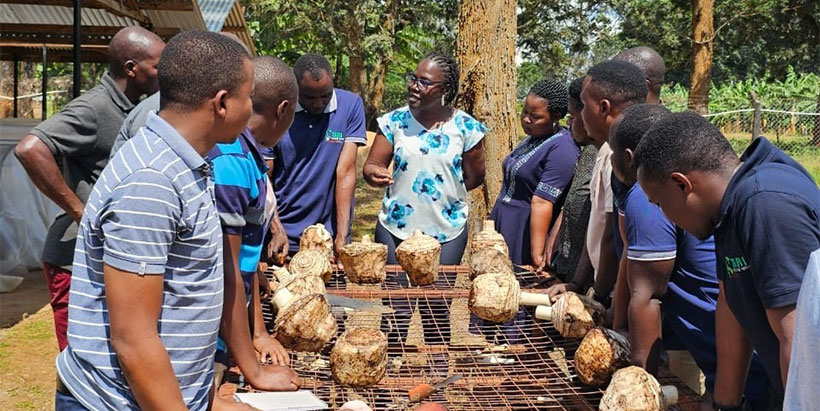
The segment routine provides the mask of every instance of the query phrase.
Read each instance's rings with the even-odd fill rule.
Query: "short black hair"
[[[333,71],[329,62],[324,56],[314,53],[307,53],[298,58],[294,65],[293,70],[298,82],[301,82],[305,74],[309,73],[311,77],[315,82],[322,78],[323,72],[332,77],[333,77]]]
[[[572,81],[569,86],[568,91],[570,100],[577,109],[583,109],[584,105],[582,100],[580,96],[582,89],[583,85],[584,77],[579,77]]]
[[[644,103],[631,106],[625,109],[622,113],[622,117],[620,123],[615,131],[614,138],[618,147],[622,150],[627,149],[635,150],[644,135],[651,127],[655,122],[671,113],[667,108],[661,105]]]
[[[189,111],[197,108],[206,100],[214,96],[218,91],[225,90],[233,94],[247,79],[244,63],[250,60],[250,56],[240,44],[222,35],[202,30],[191,30],[176,35],[170,40],[162,53],[158,67],[158,74],[160,93],[160,109],[171,106],[176,110]],[[201,62],[196,69],[190,69],[193,62]]]
[[[566,115],[568,108],[568,101],[569,95],[566,86],[558,81],[551,79],[542,79],[534,84],[528,92],[546,100],[548,104],[548,110],[553,120],[558,120],[562,118]]]
[[[597,64],[588,71],[587,76],[590,80],[587,86],[597,90],[595,94],[610,101],[613,105],[622,109],[634,104],[645,103],[648,91],[645,79],[641,70],[632,63],[616,60],[609,60]]]
[[[298,85],[294,73],[286,63],[276,57],[270,56],[263,56],[254,58],[254,81],[255,85],[254,94],[252,100],[254,113],[260,114],[269,108],[277,106],[284,100],[290,100],[295,104],[298,97]]]
[[[447,105],[452,104],[455,100],[458,94],[460,70],[457,61],[452,57],[438,52],[434,52],[425,56],[423,60],[430,60],[436,63],[442,71],[444,79],[444,87],[446,91],[444,98]]]
[[[651,91],[656,94],[660,93],[664,80],[666,69],[665,64],[661,55],[651,47],[643,46],[638,46],[623,51],[618,54],[612,59],[624,61],[634,64],[643,72],[646,79],[649,80]]]
[[[737,156],[729,142],[716,127],[698,113],[691,111],[671,113],[656,121],[644,135],[637,147],[635,155],[635,167],[643,169],[642,174],[652,181],[665,181],[672,172],[686,173],[695,170],[710,172],[722,170],[734,164],[732,159],[736,160]]]

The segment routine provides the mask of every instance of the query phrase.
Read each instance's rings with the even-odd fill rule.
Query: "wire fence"
[[[705,116],[713,124],[728,138],[737,152],[741,154],[756,136],[764,136],[799,162],[812,174],[815,180],[820,184],[820,113],[815,102],[780,104],[765,104],[752,100],[749,107],[739,107],[735,109],[710,113]]]

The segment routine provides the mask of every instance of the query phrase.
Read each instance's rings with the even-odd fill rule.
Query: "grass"
[[[0,410],[53,410],[54,387],[56,375],[54,368],[54,360],[57,354],[57,345],[54,337],[53,320],[50,307],[47,305],[40,310],[12,327],[0,331]]]
[[[812,176],[815,182],[820,186],[820,146],[812,145],[810,136],[804,135],[783,135],[778,138],[769,138],[773,143],[805,167]],[[743,133],[731,133],[726,135],[736,152],[742,153],[751,141],[751,135]]]

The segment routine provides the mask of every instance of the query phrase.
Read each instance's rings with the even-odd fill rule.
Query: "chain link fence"
[[[768,103],[752,98],[749,107],[740,107],[736,109],[710,113],[705,116],[713,124],[728,138],[737,152],[741,153],[756,136],[764,136],[799,162],[812,174],[816,182],[820,183],[820,113],[818,109],[818,102],[809,101],[785,104]]]

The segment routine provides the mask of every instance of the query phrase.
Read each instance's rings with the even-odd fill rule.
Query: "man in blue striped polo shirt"
[[[105,167],[88,201],[81,223],[75,252],[69,304],[68,346],[57,358],[58,383],[56,409],[122,409],[207,410],[213,377],[213,361],[223,301],[222,234],[214,200],[211,166],[203,157],[216,143],[232,143],[250,118],[253,87],[253,66],[247,53],[236,42],[214,33],[191,30],[173,37],[163,52],[158,69],[161,97],[161,112],[150,114],[146,126]],[[204,62],[191,71],[190,62]]]

